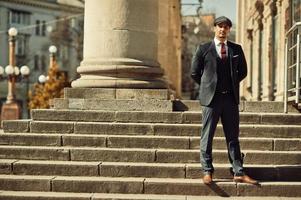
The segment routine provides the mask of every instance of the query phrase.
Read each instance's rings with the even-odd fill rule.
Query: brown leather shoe
[[[242,175],[244,176],[234,176],[234,179],[233,177],[234,182],[245,183],[256,185],[258,185],[258,181],[255,180],[246,175]]]
[[[204,174],[203,179],[203,183],[207,185],[211,184],[213,182],[212,178],[212,174],[210,173],[206,174]]]

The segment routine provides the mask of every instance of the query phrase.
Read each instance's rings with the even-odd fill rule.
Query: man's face
[[[214,29],[215,33],[215,37],[221,41],[225,41],[227,38],[230,32],[230,28],[228,24],[226,23],[221,23],[217,25],[216,25]]]

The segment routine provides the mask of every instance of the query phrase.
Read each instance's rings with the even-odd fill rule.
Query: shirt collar
[[[214,41],[214,42],[216,46],[220,46],[221,43],[215,36]],[[224,43],[227,47],[227,40],[225,40]]]

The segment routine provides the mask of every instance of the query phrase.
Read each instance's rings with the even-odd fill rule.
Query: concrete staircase
[[[256,186],[244,184],[237,184],[233,182],[221,125],[218,125],[214,142],[214,162],[216,170],[214,177],[216,181],[212,186],[205,186],[201,180],[202,176],[199,163],[199,143],[201,124],[201,113],[199,104],[195,101],[168,101],[166,91],[92,89],[87,90],[79,89],[66,89],[64,99],[58,99],[54,101],[54,108],[45,110],[32,110],[32,120],[3,121],[3,132],[0,132],[0,200],[33,199],[51,200],[68,199],[102,200],[107,199],[156,199],[191,200],[198,199],[203,196],[243,197],[262,196],[301,197],[301,116],[292,107],[289,114],[282,114],[283,106],[281,102],[242,102],[240,106],[241,114],[240,139],[246,170],[249,175],[261,181],[261,186]]]

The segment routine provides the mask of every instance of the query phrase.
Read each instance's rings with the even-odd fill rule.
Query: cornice
[[[77,7],[70,5],[59,4],[55,3],[51,3],[41,0],[8,0],[10,1],[4,0],[0,0],[0,2],[4,2],[10,4],[14,4],[12,3],[18,4],[25,5],[29,6],[42,8],[55,10],[68,12],[71,13],[79,13],[83,12],[84,8],[85,7]]]

